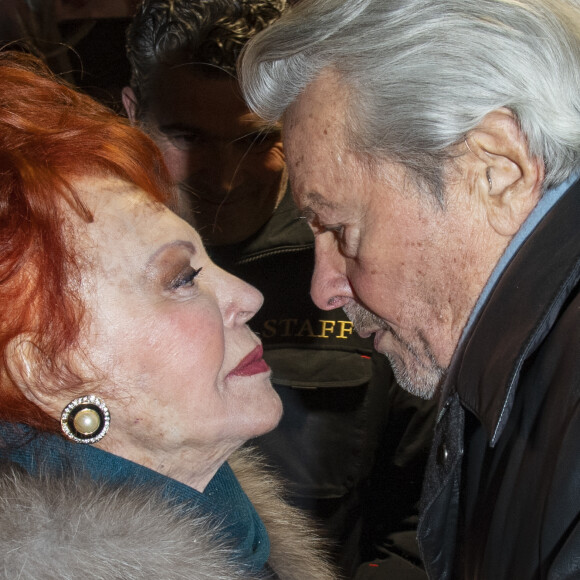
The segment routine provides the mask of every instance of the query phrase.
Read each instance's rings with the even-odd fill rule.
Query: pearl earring
[[[61,415],[61,428],[65,435],[70,439],[78,443],[92,444],[101,440],[108,431],[110,423],[110,414],[108,409],[104,402],[94,395],[88,395],[74,400],[65,407]]]

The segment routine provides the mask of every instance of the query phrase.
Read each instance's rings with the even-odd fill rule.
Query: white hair
[[[530,154],[543,160],[546,171],[544,189],[561,183],[580,166],[580,5],[578,0],[347,0],[303,0],[276,23],[258,35],[246,47],[238,73],[248,105],[266,120],[276,121],[324,69],[334,69],[345,83],[350,99],[348,123],[351,145],[374,156],[395,158],[417,174],[440,196],[441,190],[441,168],[451,146],[458,143],[490,112],[505,106],[514,113],[527,140]]]

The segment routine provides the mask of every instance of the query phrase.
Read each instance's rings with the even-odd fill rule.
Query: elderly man
[[[573,0],[406,0],[305,0],[248,46],[242,65],[242,85],[249,105],[268,121],[284,117],[284,143],[295,200],[316,235],[316,265],[310,292],[319,308],[343,307],[362,337],[374,334],[375,348],[389,357],[400,385],[412,392],[439,399],[440,412],[423,492],[419,539],[430,578],[580,578],[580,186],[576,183],[580,167],[580,6]]]
[[[182,215],[197,225],[215,262],[258,287],[265,295],[265,305],[251,323],[264,342],[264,356],[273,370],[273,383],[284,404],[284,416],[278,429],[255,442],[291,483],[292,502],[313,512],[334,542],[336,560],[350,577],[359,563],[380,558],[380,570],[391,570],[395,565],[424,576],[414,565],[416,508],[433,428],[424,416],[434,417],[434,405],[406,394],[395,386],[387,360],[372,351],[372,339],[358,337],[341,309],[328,313],[315,307],[307,294],[314,262],[314,237],[298,213],[290,195],[279,124],[269,126],[245,106],[236,77],[236,62],[239,52],[251,37],[280,17],[285,8],[285,0],[144,0],[129,29],[127,46],[133,74],[131,85],[123,90],[124,104],[131,119],[142,124],[158,144],[182,196]],[[392,488],[390,494],[376,493],[385,482]],[[392,553],[388,566],[385,560],[386,553]]]

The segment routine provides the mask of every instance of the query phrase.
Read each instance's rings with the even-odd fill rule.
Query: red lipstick
[[[228,376],[250,376],[269,371],[270,368],[263,358],[263,349],[262,345],[257,345],[247,356],[243,358],[241,362],[230,372]]]

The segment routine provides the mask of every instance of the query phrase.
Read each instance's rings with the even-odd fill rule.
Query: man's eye
[[[171,289],[176,289],[195,285],[194,284],[194,281],[198,274],[201,272],[202,268],[196,269],[189,267],[178,275],[177,277],[173,279],[170,285]]]
[[[334,233],[338,235],[338,236],[342,236],[342,235],[344,231],[344,226],[340,224],[336,224],[338,225],[329,225],[325,226],[326,231],[329,231]]]
[[[343,240],[344,233],[345,227],[341,224],[336,224],[330,225],[322,224],[320,228],[321,233],[328,232],[332,233],[339,243]]]
[[[279,133],[275,133],[264,131],[249,134],[236,140],[237,145],[253,150],[262,151],[272,147],[282,139]]]
[[[334,234],[338,240],[342,235],[345,227],[341,224],[325,224],[320,222],[317,217],[311,218],[308,216],[302,216],[301,219],[305,219],[308,223],[315,235],[320,235],[329,232]]]
[[[176,148],[180,150],[186,151],[198,146],[202,145],[202,140],[199,135],[187,133],[184,134],[166,135],[167,140]]]
[[[335,225],[328,225],[324,226],[324,232],[329,232],[333,235],[340,253],[344,256],[350,258],[356,257],[357,239],[351,228],[347,228],[344,224],[337,224]]]

